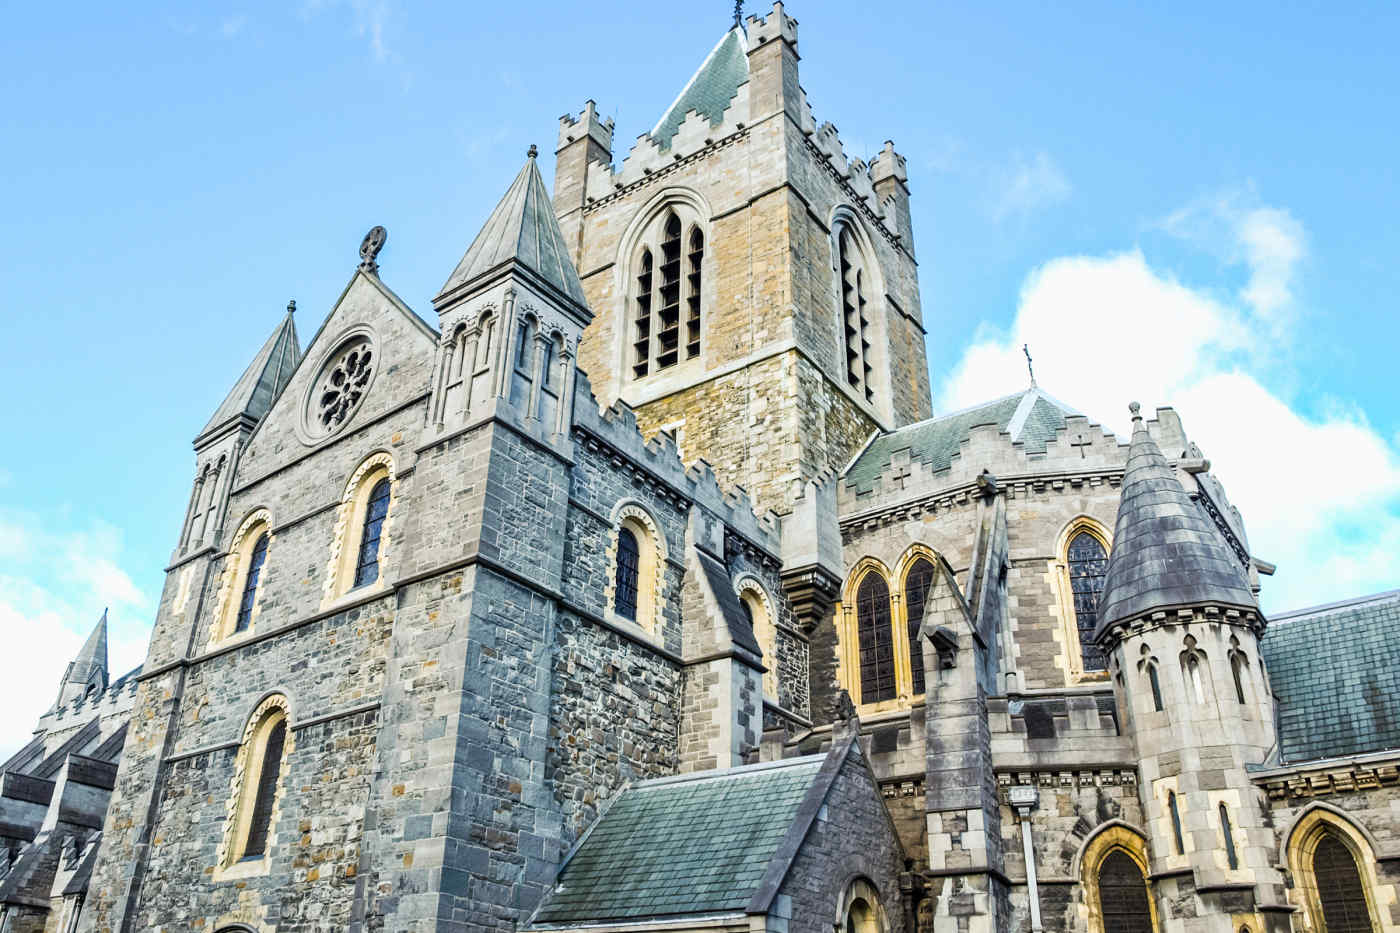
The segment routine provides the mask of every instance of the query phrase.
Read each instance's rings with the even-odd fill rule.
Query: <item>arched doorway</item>
[[[1335,833],[1327,832],[1319,840],[1313,852],[1313,869],[1320,904],[1327,933],[1373,933],[1363,884],[1355,858],[1344,842]]]
[[[1152,918],[1145,879],[1136,862],[1122,850],[1114,850],[1106,856],[1099,869],[1098,888],[1103,929],[1117,933],[1153,933]]]

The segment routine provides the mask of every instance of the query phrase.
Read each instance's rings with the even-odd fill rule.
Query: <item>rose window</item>
[[[325,370],[316,394],[314,404],[315,425],[321,432],[330,433],[344,423],[359,405],[373,374],[374,355],[369,341],[361,339],[342,351]]]

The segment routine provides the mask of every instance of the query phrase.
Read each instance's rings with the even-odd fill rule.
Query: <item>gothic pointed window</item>
[[[685,358],[689,359],[697,357],[700,352],[702,267],[704,252],[704,235],[697,226],[690,230],[686,264],[687,275],[686,282],[686,307]]]
[[[926,691],[922,647],[919,636],[925,610],[928,593],[934,578],[934,566],[928,559],[921,557],[914,561],[905,577],[904,603],[907,617],[907,632],[911,670],[912,695],[922,694]]]
[[[514,354],[513,371],[510,387],[510,399],[516,406],[527,406],[531,397],[537,325],[534,317],[526,316],[521,319],[518,329],[516,349]]]
[[[679,358],[681,286],[681,220],[672,212],[666,219],[660,248],[661,258],[658,287],[658,325],[656,356],[656,369],[660,370],[676,364]]]
[[[842,223],[837,234],[837,268],[845,351],[847,380],[850,386],[867,400],[873,400],[871,353],[871,327],[864,259],[850,226]]]
[[[637,612],[640,554],[639,542],[633,530],[623,526],[618,533],[614,599],[616,610],[622,617],[631,621],[637,621]]]
[[[1181,820],[1177,797],[1174,791],[1168,791],[1168,806],[1173,832],[1176,854],[1184,855],[1184,843]]]
[[[262,570],[266,557],[268,545],[268,534],[264,531],[257,539],[250,554],[234,630],[238,632],[246,631],[250,625]]]
[[[366,507],[353,585],[357,588],[378,581],[380,569],[380,549],[383,526],[388,511],[391,489],[390,480],[386,477],[379,480],[372,489]]]
[[[866,573],[858,588],[856,605],[861,703],[873,703],[896,697],[896,683],[889,588],[881,575],[874,571]]]
[[[624,364],[630,367],[631,379],[642,379],[699,357],[702,344],[706,233],[703,227],[705,220],[692,200],[683,196],[659,206],[638,221],[624,239],[620,261],[626,261],[629,270],[622,281],[629,290],[626,309],[628,337],[624,350]]]
[[[1190,656],[1186,662],[1185,674],[1197,703],[1202,705],[1206,704],[1206,695],[1199,660],[1194,656]]]
[[[653,257],[651,249],[643,248],[638,267],[633,328],[634,377],[640,378],[648,374],[651,355],[651,347],[653,268]]]
[[[269,729],[258,773],[256,789],[243,858],[260,858],[266,853],[273,810],[281,769],[283,751],[286,735],[286,718],[281,718]]]
[[[1319,840],[1313,852],[1313,873],[1327,933],[1372,933],[1372,926],[1363,883],[1356,860],[1347,845],[1333,832],[1326,832]]]
[[[1101,671],[1105,666],[1103,655],[1095,645],[1093,638],[1098,619],[1098,602],[1103,589],[1107,568],[1107,556],[1103,542],[1087,530],[1077,532],[1070,541],[1066,555],[1083,671]]]
[[[1149,664],[1147,670],[1149,682],[1153,703],[1154,711],[1159,712],[1163,711],[1164,707],[1159,677],[1156,664]]]
[[[1153,933],[1152,920],[1145,878],[1137,863],[1122,850],[1108,853],[1099,870],[1098,889],[1103,930],[1115,933]]]

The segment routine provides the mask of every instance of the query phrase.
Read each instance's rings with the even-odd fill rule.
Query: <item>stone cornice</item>
[[[1400,754],[1393,749],[1377,754],[1344,758],[1326,759],[1252,773],[1250,779],[1265,790],[1271,800],[1304,799],[1338,793],[1350,793],[1400,785]]]

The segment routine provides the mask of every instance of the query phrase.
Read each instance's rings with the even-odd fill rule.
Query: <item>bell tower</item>
[[[798,23],[777,2],[765,18],[751,17],[724,33],[667,110],[614,167],[613,126],[590,100],[579,115],[561,117],[553,201],[556,215],[595,318],[582,337],[578,361],[604,405],[619,399],[634,408],[642,431],[673,435],[685,461],[708,460],[722,481],[746,487],[759,507],[786,513],[805,482],[840,470],[872,433],[929,417],[931,406],[905,163],[890,142],[868,162],[845,153],[834,125],[817,123],[799,81]]]

